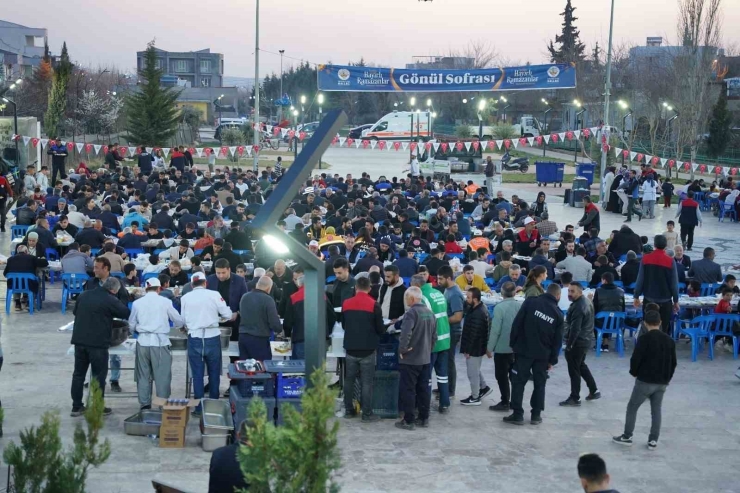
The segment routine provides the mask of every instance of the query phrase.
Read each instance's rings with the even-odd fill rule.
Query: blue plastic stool
[[[84,284],[90,279],[90,275],[79,273],[80,274],[70,273],[62,274],[61,278],[62,282],[62,314],[65,314],[68,300],[71,295],[80,294],[84,291]]]
[[[22,238],[26,235],[28,228],[29,230],[29,225],[13,225],[11,228],[11,240],[13,240],[17,238]]]
[[[35,303],[38,303],[38,309],[41,310],[41,296],[33,291],[30,287],[30,281],[35,281],[40,284],[38,277],[36,275],[28,273],[9,273],[6,277],[7,283],[6,306],[6,314],[10,314],[10,307],[13,296],[14,293],[27,294],[29,299],[29,311],[31,315],[33,315]]]

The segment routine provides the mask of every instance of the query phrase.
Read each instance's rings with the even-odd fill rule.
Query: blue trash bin
[[[539,186],[545,186],[549,183],[562,185],[564,174],[564,163],[554,162],[535,162],[536,170],[536,179]]]
[[[594,179],[594,175],[596,164],[594,163],[581,163],[576,165],[576,176],[583,177],[587,179],[588,184],[589,188],[593,183]]]

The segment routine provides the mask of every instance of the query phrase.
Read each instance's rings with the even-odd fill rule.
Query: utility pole
[[[278,125],[282,119],[282,115],[283,107],[282,103],[283,93],[283,56],[285,51],[286,50],[279,50],[280,56],[280,93],[278,99],[281,103],[279,106]]]
[[[259,116],[260,98],[259,59],[259,0],[256,0],[256,10],[255,49],[255,78],[254,82],[255,92],[255,100],[253,127],[253,154],[254,152],[253,170],[256,174],[258,171],[259,158],[257,149],[260,141],[260,127]]]
[[[609,110],[610,100],[611,78],[612,52],[613,25],[614,17],[614,10],[615,0],[611,0],[611,9],[607,59],[606,72],[604,110],[604,124],[602,128],[602,137],[606,136],[606,142],[602,142],[602,150],[600,172],[600,181],[599,183],[600,191],[599,195],[602,205],[605,198],[605,191],[601,181],[605,175],[608,151],[604,151],[604,144],[608,145],[609,129]]]

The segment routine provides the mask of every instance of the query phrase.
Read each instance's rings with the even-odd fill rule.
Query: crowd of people
[[[60,257],[62,273],[91,276],[75,303],[75,369],[72,388],[72,416],[83,414],[82,387],[87,368],[105,389],[109,362],[111,391],[119,392],[120,358],[108,355],[112,318],[126,318],[138,336],[135,355],[139,402],[143,410],[151,406],[152,380],[159,398],[171,396],[170,326],[186,329],[195,398],[220,396],[223,328],[239,346],[239,359],[272,359],[271,338],[290,340],[293,359],[303,359],[305,352],[304,265],[271,249],[250,222],[273,192],[295,195],[277,225],[325,262],[327,338],[337,321],[344,327],[344,417],[373,422],[373,380],[377,348],[396,328],[400,379],[399,407],[402,418],[395,426],[407,430],[429,426],[430,411],[447,414],[456,397],[462,406],[479,406],[493,391],[480,369],[485,358],[493,359],[498,397],[490,411],[512,413],[503,420],[514,425],[524,424],[523,391],[528,380],[534,380],[530,424],[541,424],[548,373],[564,351],[572,387],[560,406],[581,406],[581,379],[588,387],[587,402],[602,397],[585,358],[595,344],[595,331],[603,322],[598,312],[625,312],[625,289],[633,290],[635,307],[643,306],[643,333],[632,356],[630,373],[637,378],[620,443],[631,443],[637,409],[649,397],[654,415],[648,446],[655,449],[660,431],[660,404],[676,363],[670,320],[678,310],[679,284],[724,281],[710,247],[693,263],[682,247],[690,251],[693,234],[687,219],[702,221],[690,189],[679,207],[680,236],[669,220],[666,232],[649,242],[625,224],[602,239],[600,208],[585,197],[579,237],[572,223],[561,229],[552,219],[543,191],[532,203],[481,187],[473,182],[440,181],[411,175],[399,178],[322,174],[311,177],[297,190],[281,189],[282,168],[254,171],[225,167],[214,172],[187,166],[187,157],[174,154],[167,168],[142,149],[133,167],[113,159],[96,171],[81,166],[49,184],[47,168],[27,167],[24,194],[18,201],[16,224],[29,227],[5,266],[5,273],[47,274],[49,255]],[[457,388],[456,352],[462,353],[471,392]],[[353,406],[354,385],[359,378],[362,390],[359,414]],[[719,293],[738,292],[729,276]],[[635,213],[635,196],[628,197],[627,215]],[[643,209],[650,218],[652,207],[643,195]],[[600,350],[608,351],[611,340],[604,337]],[[16,310],[23,311],[24,298],[16,298]],[[429,392],[433,372],[438,387]],[[501,297],[500,303],[490,303],[491,294]],[[73,242],[60,245],[63,235]]]

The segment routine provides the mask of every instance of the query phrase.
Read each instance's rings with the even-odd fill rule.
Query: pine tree
[[[131,141],[150,146],[159,146],[166,145],[176,132],[180,116],[176,103],[179,93],[175,88],[161,87],[160,82],[164,71],[157,67],[157,56],[154,41],[148,43],[144,61],[144,65],[138,76],[144,81],[139,85],[139,89],[127,98],[128,130]]]
[[[50,137],[54,137],[58,134],[63,117],[66,110],[68,82],[72,71],[72,64],[70,60],[65,42],[64,42],[59,63],[56,69],[53,73],[52,84],[49,95],[47,111],[44,120],[44,127],[46,134]]]
[[[601,54],[602,52],[598,42],[596,42],[591,55],[591,63],[593,68],[597,68],[601,66]]]
[[[709,136],[707,140],[708,153],[711,157],[716,158],[723,154],[732,138],[731,130],[732,122],[732,113],[728,110],[727,103],[727,94],[725,86],[723,85],[718,99],[712,110],[712,115],[709,124]]]
[[[576,28],[574,24],[578,18],[573,15],[576,8],[572,7],[571,0],[567,0],[564,11],[560,15],[564,18],[562,32],[555,37],[555,42],[551,41],[547,47],[553,63],[573,63],[585,60],[585,46],[579,39],[580,33]],[[554,44],[560,44],[557,49]]]

